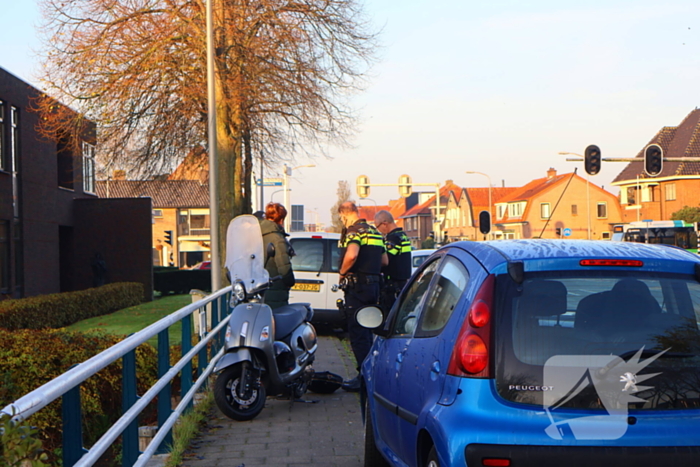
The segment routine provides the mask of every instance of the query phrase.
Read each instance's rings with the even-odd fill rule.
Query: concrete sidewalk
[[[347,393],[340,389],[333,394],[325,395],[308,392],[304,397],[306,403],[283,400],[268,397],[264,410],[256,419],[248,422],[238,422],[228,419],[214,406],[209,423],[186,453],[185,460],[182,465],[186,467],[247,467],[268,466],[291,467],[314,465],[330,467],[346,467],[363,465],[363,431],[358,393]],[[319,346],[314,364],[316,371],[330,371],[346,378],[356,375],[353,362],[339,339],[331,336],[319,336]]]

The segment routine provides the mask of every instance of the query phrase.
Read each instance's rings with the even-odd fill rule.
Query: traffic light
[[[586,147],[585,152],[584,160],[585,168],[586,173],[590,175],[595,175],[599,173],[601,168],[601,152],[599,147],[595,145],[590,145]]]
[[[410,176],[404,174],[399,177],[399,192],[400,196],[405,198],[411,195],[412,191],[412,187],[411,185],[412,181]]]
[[[654,177],[660,174],[663,169],[663,150],[658,144],[650,144],[645,148],[644,155],[644,169],[647,175]]]
[[[360,198],[365,198],[369,196],[370,191],[369,182],[369,177],[362,175],[357,177],[356,183],[357,193]]]
[[[172,246],[172,235],[173,231],[171,230],[167,230],[164,232],[165,236],[165,243],[166,243]]]
[[[485,235],[489,234],[491,230],[491,215],[489,211],[483,211],[479,212],[479,229],[482,234]]]

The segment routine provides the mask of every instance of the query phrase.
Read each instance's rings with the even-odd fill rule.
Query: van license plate
[[[296,283],[292,288],[292,290],[303,291],[316,292],[320,292],[320,283]]]

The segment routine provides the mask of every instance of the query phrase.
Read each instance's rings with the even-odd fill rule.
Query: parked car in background
[[[365,466],[573,466],[697,466],[700,458],[700,257],[672,246],[633,243],[538,239],[451,243],[429,257],[412,277],[385,321],[377,307],[360,309],[356,319],[378,335],[362,369],[366,391]]]
[[[288,239],[296,255],[292,257],[292,265],[295,276],[295,284],[290,291],[289,303],[309,302],[314,310],[313,323],[331,323],[345,325],[345,317],[341,313],[336,304],[337,300],[343,297],[342,292],[335,287],[339,282],[339,249],[338,244],[341,234],[324,232],[293,232]]]
[[[192,266],[190,269],[203,269],[210,270],[211,268],[211,261],[202,261]]]
[[[412,250],[411,253],[412,261],[411,259],[412,270],[413,274],[420,266],[433,252],[438,251],[435,249],[419,249],[417,250]]]

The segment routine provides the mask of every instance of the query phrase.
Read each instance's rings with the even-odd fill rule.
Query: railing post
[[[192,348],[192,315],[190,314],[182,318],[181,323],[182,324],[181,355],[183,358]],[[192,363],[190,359],[181,371],[181,396],[183,399],[193,386]],[[194,405],[190,402],[189,409]],[[206,317],[206,310],[204,310],[205,315]]]
[[[216,327],[220,323],[219,306],[220,297],[215,299],[211,302],[212,310],[212,329]],[[210,353],[210,361],[220,348],[220,338],[221,332],[216,336],[211,340]]]
[[[123,368],[122,373],[122,409],[124,413],[136,403],[137,399],[136,358],[136,351],[132,350],[124,355],[122,359]],[[139,457],[138,420],[133,420],[122,433],[122,467],[132,466]]]
[[[162,378],[170,369],[169,341],[168,328],[158,333],[158,379]],[[163,426],[172,412],[171,393],[171,382],[169,382],[159,393],[157,406],[158,410],[158,423],[159,429]],[[171,429],[158,448],[157,453],[162,454],[168,452],[168,446],[172,444],[172,431]]]
[[[82,414],[80,392],[80,385],[77,385],[62,396],[62,419],[63,431],[62,435],[63,459],[63,466],[70,467],[77,463],[86,451],[83,446],[82,427]]]

